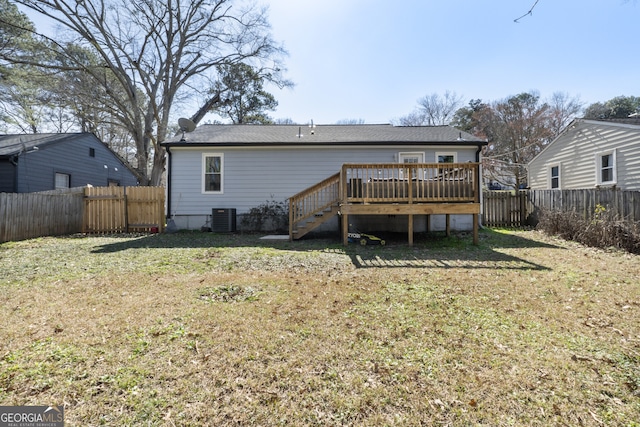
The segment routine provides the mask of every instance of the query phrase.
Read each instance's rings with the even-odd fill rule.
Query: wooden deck
[[[413,245],[413,215],[443,214],[447,216],[447,234],[449,230],[449,215],[468,214],[473,216],[473,229],[474,243],[478,244],[478,217],[480,210],[479,163],[402,164],[394,163],[382,164],[345,164],[339,173],[297,194],[289,199],[290,226],[289,231],[290,240],[299,238],[330,218],[340,214],[342,223],[342,238],[345,245],[348,241],[347,235],[350,215],[408,215],[408,244]]]

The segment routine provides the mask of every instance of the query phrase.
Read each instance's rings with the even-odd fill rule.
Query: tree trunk
[[[220,92],[217,92],[213,97],[207,100],[204,104],[190,119],[197,125],[204,117],[214,106],[220,102]]]
[[[154,153],[153,164],[150,180],[148,185],[153,186],[161,186],[163,182],[163,175],[165,170],[166,160],[166,150],[162,147],[157,147]]]

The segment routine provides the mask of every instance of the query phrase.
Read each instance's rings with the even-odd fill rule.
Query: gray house
[[[138,183],[136,175],[121,159],[92,133],[66,133],[64,134],[44,134],[0,135],[0,192],[22,193],[44,191],[62,188],[80,187],[89,184],[95,186],[107,186],[111,185],[134,186]]]
[[[640,190],[640,121],[635,119],[608,121],[576,119],[565,128],[562,133],[531,161],[528,166],[528,186],[533,189],[583,189],[603,187],[613,187],[623,190]]]
[[[480,152],[485,142],[471,135],[448,126],[422,127],[398,127],[390,125],[320,125],[311,127],[294,125],[202,125],[191,132],[163,143],[169,154],[167,181],[167,214],[180,229],[198,229],[214,222],[217,211],[234,217],[229,223],[236,223],[235,218],[268,201],[282,202],[289,201],[290,238],[297,238],[314,229],[329,230],[342,229],[345,241],[348,225],[366,223],[366,229],[383,231],[455,229],[464,230],[476,229],[480,192],[479,168]]]

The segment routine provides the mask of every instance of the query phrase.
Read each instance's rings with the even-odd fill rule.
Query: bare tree
[[[107,101],[102,107],[128,131],[134,139],[138,173],[144,184],[158,185],[165,167],[166,153],[161,144],[168,135],[172,109],[192,96],[201,87],[210,87],[218,65],[239,62],[255,62],[262,69],[270,69],[275,77],[280,73],[284,49],[272,39],[265,9],[228,0],[87,0],[78,1],[51,0],[16,0],[15,2],[55,21],[73,37],[69,42],[91,50],[99,60],[98,65],[79,61],[65,49],[70,44],[49,40],[67,65],[61,68],[59,63],[35,63],[27,57],[13,57],[4,59],[41,66],[80,71],[91,77],[97,93]]]
[[[526,183],[527,178],[526,165],[553,137],[553,133],[549,126],[550,108],[549,103],[541,102],[538,92],[530,92],[517,95],[494,103],[491,107],[480,110],[479,122],[487,137],[489,143],[485,150],[483,167],[486,175],[490,176],[492,180],[505,185],[514,185],[518,187]]]
[[[446,91],[443,97],[436,93],[426,96],[418,100],[418,107],[414,112],[402,117],[398,121],[399,124],[405,126],[431,126],[446,125],[450,123],[456,112],[462,104],[462,96],[458,96],[455,92]]]
[[[583,104],[578,97],[571,97],[568,93],[562,92],[554,92],[548,103],[550,107],[549,118],[549,125],[551,132],[551,136],[554,138],[559,135],[566,126],[582,112],[583,108]]]

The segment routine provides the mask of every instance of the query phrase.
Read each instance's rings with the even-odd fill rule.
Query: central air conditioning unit
[[[213,208],[212,210],[211,231],[221,233],[232,232],[236,232],[236,208]]]

